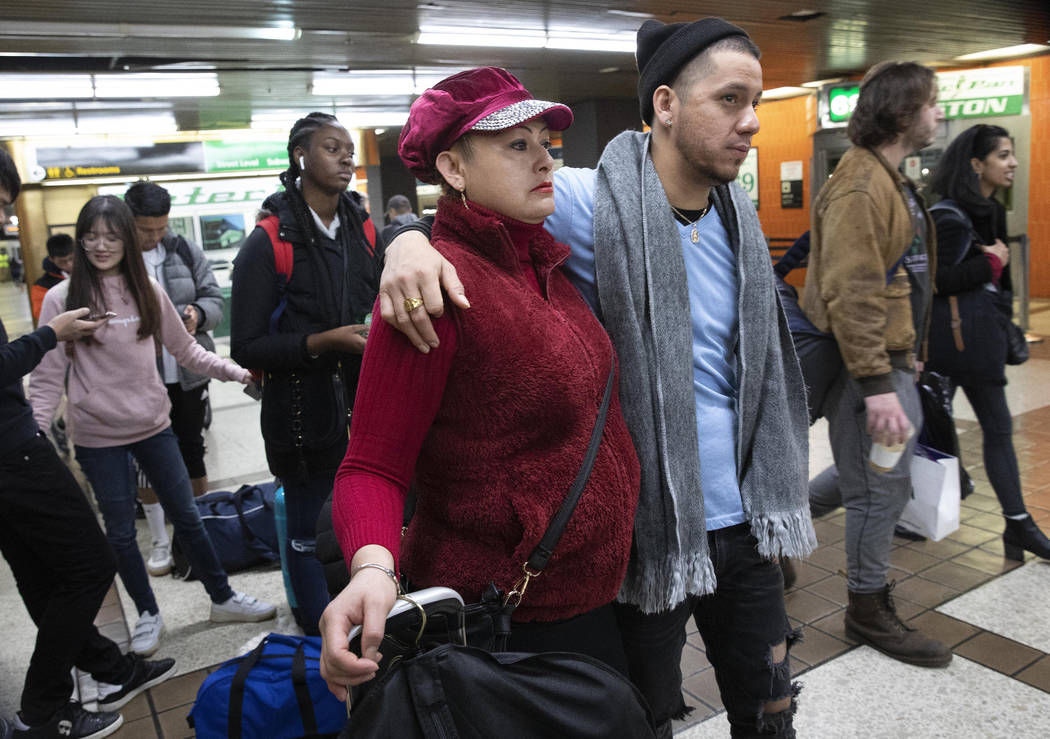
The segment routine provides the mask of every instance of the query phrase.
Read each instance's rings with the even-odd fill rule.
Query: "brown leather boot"
[[[861,593],[849,592],[849,604],[845,616],[845,632],[851,637],[895,659],[910,664],[927,667],[945,667],[951,662],[952,652],[944,643],[925,636],[920,631],[903,623],[897,615],[890,593],[896,583],[889,583],[883,590],[872,593]]]

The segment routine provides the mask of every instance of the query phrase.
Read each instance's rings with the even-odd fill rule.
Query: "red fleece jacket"
[[[400,547],[400,569],[415,586],[445,585],[456,589],[470,603],[490,581],[509,590],[567,492],[582,463],[614,355],[609,338],[577,291],[557,268],[569,253],[545,232],[447,199],[441,201],[433,230],[433,244],[454,264],[472,302],[470,311],[449,310],[436,324],[442,346],[427,355],[420,354],[397,332],[378,322],[369,336],[357,396],[349,448],[335,482],[334,525],[347,561],[365,544],[381,544],[397,554],[405,492],[412,476],[418,495],[414,517]],[[639,465],[614,392],[599,452],[589,482],[546,571],[529,589],[514,618],[523,621],[550,621],[572,617],[610,602],[618,592],[628,561],[639,482]]]

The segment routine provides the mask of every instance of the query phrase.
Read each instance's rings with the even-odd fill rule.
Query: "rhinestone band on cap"
[[[501,131],[536,117],[553,108],[560,107],[558,103],[529,99],[512,104],[493,113],[483,118],[471,127],[471,130],[480,131]]]

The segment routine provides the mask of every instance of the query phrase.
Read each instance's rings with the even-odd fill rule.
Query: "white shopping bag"
[[[960,522],[960,488],[958,458],[917,443],[910,467],[912,487],[912,496],[901,515],[899,523],[902,527],[938,541],[959,528]]]

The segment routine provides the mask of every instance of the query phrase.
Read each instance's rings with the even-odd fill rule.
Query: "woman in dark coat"
[[[244,366],[263,371],[261,425],[269,467],[284,485],[287,520],[287,567],[296,603],[292,610],[299,625],[309,634],[318,634],[318,620],[329,599],[321,563],[315,555],[315,526],[347,447],[349,420],[367,334],[366,318],[377,295],[382,246],[374,243],[375,232],[357,194],[347,190],[355,171],[353,138],[331,114],[312,113],[294,123],[288,139],[289,168],[279,176],[285,190],[269,196],[262,206],[269,214],[249,236],[235,260],[231,301],[231,353]],[[280,242],[291,243],[291,274],[283,274],[277,259]],[[273,240],[266,228],[276,231]]]
[[[932,189],[944,198],[932,208],[938,246],[934,318],[930,328],[928,369],[950,377],[954,387],[962,386],[982,428],[985,468],[1005,516],[1004,549],[1007,558],[1021,561],[1025,550],[1050,560],[1050,542],[1035,524],[1024,505],[1017,461],[1012,441],[1012,418],[1005,397],[1006,327],[1011,298],[1005,207],[993,197],[997,191],[1011,186],[1018,165],[1009,133],[1001,127],[979,124],[959,135],[947,149],[932,182]],[[952,325],[953,311],[960,315],[962,326],[957,338]]]

